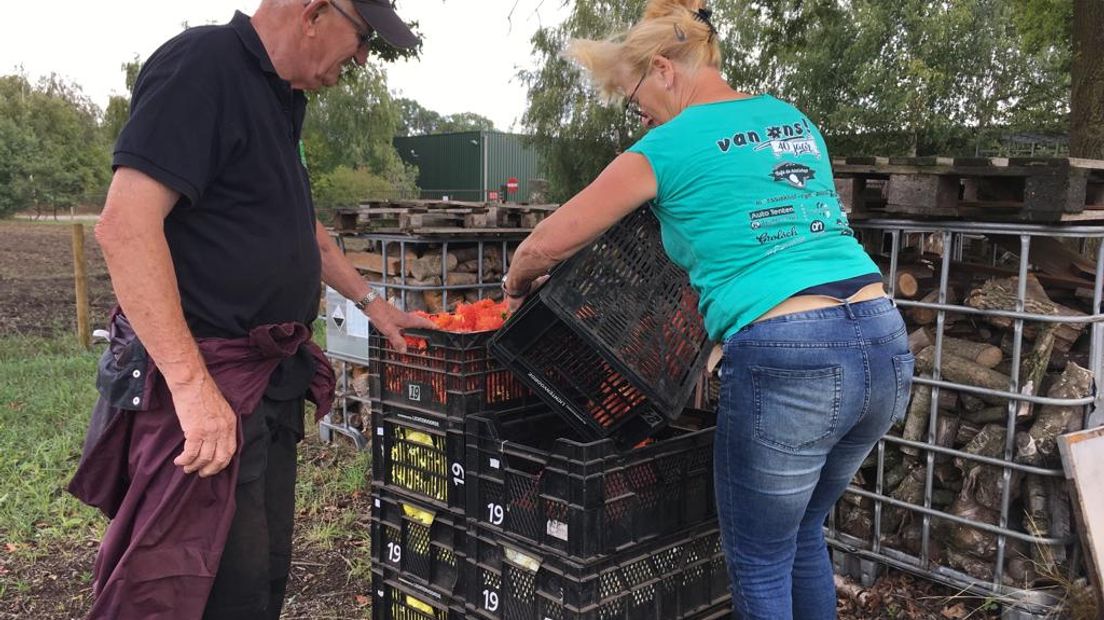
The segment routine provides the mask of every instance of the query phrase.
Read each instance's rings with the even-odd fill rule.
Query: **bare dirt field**
[[[50,336],[66,330],[75,331],[75,311],[72,245],[72,225],[68,223],[44,223],[20,221],[0,221],[0,335],[16,334]],[[93,222],[80,222],[84,229],[85,246],[92,328],[103,326],[115,301],[103,259],[92,233]]]

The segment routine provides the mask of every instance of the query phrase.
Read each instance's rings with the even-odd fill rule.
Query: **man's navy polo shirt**
[[[306,105],[305,95],[278,76],[248,16],[238,12],[228,25],[191,28],[159,48],[144,65],[134,89],[130,118],[116,143],[113,166],[137,169],[181,194],[164,227],[178,281],[185,318],[195,337],[241,337],[258,325],[297,321],[310,325],[318,311],[321,266],[309,180],[298,149]]]

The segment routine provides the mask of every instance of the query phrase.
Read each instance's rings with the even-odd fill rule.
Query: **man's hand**
[[[406,342],[402,333],[403,329],[412,328],[437,329],[436,325],[428,319],[409,313],[400,310],[383,298],[378,298],[366,307],[365,312],[376,327],[389,341],[393,349],[405,353],[407,349]]]
[[[206,372],[196,385],[184,385],[172,390],[174,404],[179,422],[184,434],[185,442],[182,452],[173,462],[182,468],[187,475],[197,471],[200,477],[213,476],[224,469],[236,452],[237,442],[237,418],[212,378]]]

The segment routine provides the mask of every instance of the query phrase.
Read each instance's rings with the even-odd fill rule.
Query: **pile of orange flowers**
[[[431,320],[441,331],[458,332],[474,332],[491,331],[499,329],[504,323],[509,314],[506,301],[496,302],[491,299],[485,299],[472,303],[459,303],[453,312],[443,312],[434,314],[418,311],[413,313]],[[406,337],[408,346],[418,349],[423,349],[427,345],[423,339]]]

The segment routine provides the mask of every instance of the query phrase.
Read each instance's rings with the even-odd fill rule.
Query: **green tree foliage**
[[[1104,54],[1104,5],[1098,0],[1075,0],[1072,41],[1073,52],[1070,139],[1070,154],[1077,157],[1104,159],[1104,65],[1100,62]]]
[[[130,62],[123,63],[120,68],[125,75],[126,96],[112,95],[109,99],[102,123],[104,134],[108,144],[113,146],[127,121],[129,117],[129,104],[140,72],[143,64],[136,55]]]
[[[316,205],[323,214],[337,207],[354,207],[363,201],[371,199],[392,199],[403,196],[402,191],[397,191],[391,181],[375,174],[365,168],[354,169],[346,166],[339,166],[314,182],[312,187]]]
[[[1043,26],[1022,13],[1026,9],[1041,14],[1073,0],[893,0],[712,0],[713,17],[722,41],[722,71],[733,87],[750,92],[768,92],[799,106],[822,128],[834,154],[970,154],[985,134],[1017,131],[1062,131],[1068,120],[1069,45],[1052,32],[1062,20],[1046,13]],[[521,75],[529,88],[530,104],[523,120],[544,158],[555,196],[561,200],[581,188],[618,152],[637,137],[637,128],[625,128],[617,111],[600,105],[582,74],[559,56],[570,38],[600,38],[622,30],[641,16],[645,1],[576,0],[571,16],[559,27],[542,29],[532,38],[539,68]]]
[[[375,188],[375,179],[388,184],[390,194],[413,193],[416,171],[403,163],[391,143],[400,122],[400,110],[388,92],[385,74],[377,64],[369,64],[362,67],[352,67],[346,71],[338,85],[309,95],[311,99],[303,135],[307,162],[320,206],[328,207],[358,202],[371,196],[365,195],[357,199],[346,199],[341,192],[358,188]],[[336,202],[333,196],[342,197]]]
[[[541,155],[543,169],[548,179],[551,201],[564,201],[595,177],[602,168],[640,135],[639,124],[633,119],[626,119],[621,108],[601,104],[580,69],[560,55],[571,38],[601,38],[626,28],[641,14],[645,3],[641,0],[614,1],[602,0],[577,0],[573,12],[560,27],[539,29],[532,39],[534,51],[542,60],[537,69],[521,72],[521,79],[529,88],[529,104],[522,121],[532,135],[531,142]]]
[[[24,210],[68,208],[86,202],[97,202],[102,199],[109,175],[109,158],[99,123],[99,111],[78,88],[52,74],[32,86],[24,75],[11,75],[0,78],[0,217]]]
[[[441,115],[420,105],[417,101],[406,98],[399,98],[394,100],[400,111],[400,123],[396,135],[403,136],[425,135],[435,133],[442,120]]]
[[[435,133],[443,133],[477,131],[495,131],[494,123],[488,118],[473,112],[463,112],[444,116],[439,124]]]
[[[109,145],[114,145],[118,138],[129,117],[129,99],[118,95],[112,95],[109,99],[104,115],[102,126],[104,137]]]
[[[397,135],[408,136],[470,131],[495,131],[493,121],[476,113],[466,112],[449,115],[443,115],[424,107],[415,100],[404,98],[395,99],[400,111],[400,123]]]

